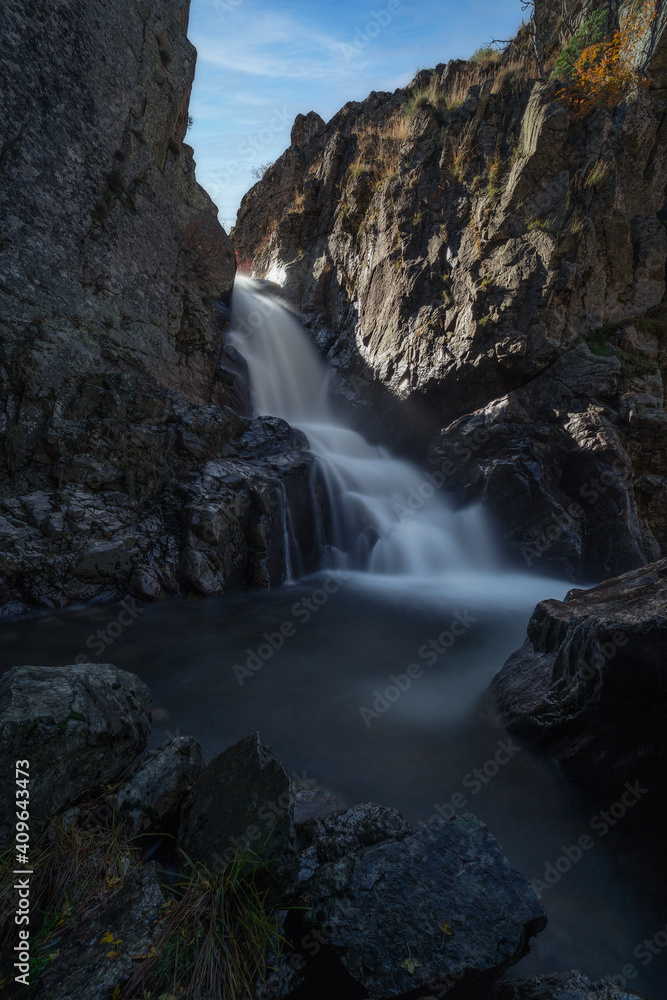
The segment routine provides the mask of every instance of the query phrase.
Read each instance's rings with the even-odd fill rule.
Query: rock
[[[121,812],[129,821],[136,832],[143,832],[149,829],[164,831],[178,816],[181,803],[205,767],[199,743],[191,737],[176,737],[158,749],[150,752],[142,759],[132,775],[108,800],[114,809]]]
[[[523,387],[446,427],[430,450],[431,467],[443,478],[446,489],[454,490],[465,502],[483,501],[499,523],[508,548],[516,562],[574,579],[603,577],[635,568],[660,555],[659,546],[638,513],[632,479],[632,464],[617,427],[610,418],[604,402],[615,395],[621,366],[616,357],[599,357],[583,345],[564,354],[550,368]]]
[[[658,337],[646,331],[638,331],[635,326],[630,325],[621,330],[620,344],[621,348],[627,351],[634,351],[643,355],[652,360],[658,356],[660,349],[660,343]]]
[[[395,809],[371,803],[365,803],[324,816],[313,817],[297,825],[297,842],[301,863],[300,878],[308,877],[320,864],[335,861],[348,854],[358,853],[367,848],[386,841],[402,839],[411,833],[411,827]]]
[[[128,874],[120,890],[112,893],[106,907],[95,911],[94,916],[84,917],[59,941],[57,958],[49,962],[37,981],[34,994],[35,1000],[52,1000],[57,997],[69,1000],[97,1000],[111,996],[116,987],[126,982],[137,968],[136,955],[146,955],[156,939],[166,900],[160,884],[160,871],[155,862],[132,869]],[[107,942],[109,932],[112,936],[113,946]]]
[[[364,420],[379,438],[414,452],[436,430],[529,382],[582,338],[587,340],[603,326],[624,328],[664,298],[667,239],[662,222],[667,174],[661,118],[662,83],[642,92],[641,99],[580,121],[557,96],[559,82],[538,80],[529,66],[530,26],[525,25],[497,60],[484,64],[459,60],[419,72],[409,87],[347,104],[314,134],[300,135],[306,119],[297,119],[292,144],[243,199],[232,238],[240,257],[252,261],[255,274],[280,282],[288,299],[303,313],[320,348],[337,371],[340,397],[364,410]],[[667,50],[667,16],[660,10],[652,30],[643,33],[641,66],[656,65]],[[541,4],[547,11],[550,58],[562,50],[564,29],[557,4]],[[588,14],[585,6],[572,15],[578,24]],[[620,4],[627,15],[631,0]]]
[[[203,864],[217,873],[239,853],[249,859],[254,856],[260,864],[267,864],[272,880],[281,888],[287,888],[293,883],[297,868],[293,814],[293,798],[289,778],[284,768],[271,749],[261,744],[258,732],[243,739],[214,758],[195,782],[182,807],[182,818],[178,833],[178,847],[194,862]]]
[[[2,762],[0,789],[2,836],[6,836],[13,825],[13,805],[15,801],[14,761],[29,760],[31,829],[36,833],[42,821],[87,796],[99,793],[105,785],[114,782],[144,748],[150,728],[150,691],[137,676],[108,664],[79,664],[61,667],[17,666],[0,677],[0,758]]]
[[[293,147],[301,148],[306,146],[318,135],[323,131],[326,126],[324,121],[318,113],[311,111],[306,115],[298,114],[292,127],[290,140]]]
[[[184,143],[196,54],[187,38],[188,2],[166,0],[147,6],[124,0],[98,14],[70,0],[65,5],[49,0],[38,19],[27,0],[9,0],[4,10],[8,36],[31,39],[24,58],[18,63],[8,51],[0,61],[0,82],[11,108],[0,126],[0,144],[4,150],[0,221],[3,237],[3,290],[0,305],[5,322],[3,339],[8,361],[20,345],[24,355],[21,365],[31,384],[20,376],[14,387],[28,390],[20,405],[53,403],[42,390],[66,387],[70,373],[131,367],[192,399],[205,403],[223,340],[214,301],[229,298],[236,266],[229,239],[217,222],[215,206],[195,179],[192,149]]]
[[[440,821],[426,826],[417,834],[371,847],[321,866],[300,888],[300,897],[309,909],[299,917],[307,931],[327,928],[327,947],[372,999],[399,996],[422,989],[443,990],[459,984],[468,985],[497,976],[527,953],[529,939],[545,927],[546,917],[536,894],[524,876],[510,866],[497,843],[481,822],[468,815],[450,822]]]
[[[80,462],[81,443],[96,441],[110,468],[126,467],[124,483],[76,483],[70,475],[64,485],[0,500],[0,572],[4,583],[3,602],[13,608],[56,607],[100,597],[122,599],[129,592],[148,601],[183,591],[218,593],[236,587],[277,585],[287,572],[284,521],[289,506],[295,531],[291,565],[313,570],[319,557],[311,483],[312,460],[305,438],[281,420],[243,418],[225,407],[199,406],[128,374],[83,379],[76,397],[63,405],[58,419],[51,419],[40,447],[42,466],[69,469]]]
[[[651,790],[664,786],[667,751],[664,722],[667,705],[667,679],[663,668],[667,654],[667,559],[585,590],[572,590],[563,602],[549,599],[538,604],[529,623],[526,643],[508,659],[491,684],[503,722],[515,734],[555,754],[559,759],[596,778],[616,782],[645,780]]]
[[[573,972],[542,976],[529,980],[519,980],[503,981],[495,984],[488,1000],[646,1000],[642,996],[608,980],[592,981],[578,972]]]
[[[252,428],[246,365],[226,340],[236,256],[208,195],[196,182],[191,148],[184,143],[196,53],[187,38],[188,0],[122,0],[97,12],[73,0],[48,0],[38,16],[28,0],[9,0],[3,9],[7,37],[28,39],[22,59],[0,53],[0,88],[12,107],[0,122],[3,182],[0,192],[0,481],[0,615],[97,599],[121,599],[130,593],[150,600],[189,590],[199,593],[280,583],[285,575],[284,496],[298,504],[293,521],[311,535],[303,554],[304,569],[314,568],[316,546],[310,497],[310,460],[304,438],[263,422]],[[201,481],[193,490],[224,521],[236,496],[242,513],[223,552],[202,549],[179,519],[195,472],[209,460],[242,457],[246,465],[234,467],[234,486],[207,499]]]

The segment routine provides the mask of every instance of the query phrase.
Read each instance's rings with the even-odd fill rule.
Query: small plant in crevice
[[[251,173],[252,177],[256,180],[260,180],[264,177],[267,172],[273,165],[273,161],[269,161],[265,163],[251,168]]]
[[[202,866],[189,863],[184,878],[176,886],[161,928],[150,951],[139,958],[140,964],[128,983],[119,994],[122,1000],[163,995],[186,996],[195,1000],[243,1000],[256,995],[258,984],[265,981],[270,954],[280,953],[284,940],[280,932],[280,918],[272,908],[267,890],[259,889],[253,870],[264,866],[239,855],[218,874],[213,874]]]
[[[30,977],[32,986],[47,966],[58,957],[58,941],[82,921],[102,912],[113,895],[121,889],[129,873],[141,864],[141,852],[121,824],[112,817],[110,822],[90,823],[100,805],[108,810],[104,803],[98,802],[79,807],[78,814],[68,820],[62,817],[53,821],[45,833],[31,842],[31,912]],[[15,895],[12,889],[11,871],[14,867],[14,851],[8,851],[1,857],[0,868],[7,877],[2,879],[3,888],[0,892],[0,927],[7,929],[0,934],[3,959],[14,945],[12,912],[15,907]]]
[[[584,182],[586,187],[593,188],[602,184],[613,170],[613,166],[610,162],[602,160],[598,160],[587,174]]]
[[[563,63],[556,62],[555,71],[566,84],[556,96],[567,103],[576,116],[585,117],[597,107],[612,109],[650,81],[633,66],[633,54],[642,37],[654,23],[657,15],[657,0],[643,0],[634,13],[627,14],[620,27],[611,33],[606,30],[606,12],[598,11],[589,18],[562,54]],[[576,38],[581,50],[573,46]],[[581,34],[588,24],[588,33]]]

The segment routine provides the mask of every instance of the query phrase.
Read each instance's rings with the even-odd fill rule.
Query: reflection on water
[[[534,578],[468,573],[423,580],[362,575],[322,576],[276,591],[190,601],[182,600],[147,607],[107,646],[119,616],[118,606],[98,605],[21,622],[5,622],[0,629],[0,666],[68,663],[81,653],[105,647],[91,662],[110,662],[137,673],[150,685],[157,710],[151,744],[158,745],[170,734],[188,734],[200,739],[207,759],[256,728],[291,770],[317,780],[346,804],[369,799],[398,807],[414,825],[437,815],[450,815],[452,805],[480,816],[499,839],[510,859],[532,878],[540,878],[589,827],[597,808],[578,793],[553,762],[516,745],[499,726],[485,691],[492,676],[524,638],[527,619],[538,599],[564,596],[566,585]],[[594,846],[542,896],[551,922],[514,974],[526,975],[577,968],[594,978],[616,974],[631,961],[640,974],[627,985],[657,1000],[663,996],[667,950],[645,967],[631,952],[666,927],[667,913],[658,903],[659,874],[642,859],[621,823],[603,838],[593,833]]]

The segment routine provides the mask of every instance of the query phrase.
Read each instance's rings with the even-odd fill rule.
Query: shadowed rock
[[[529,623],[527,641],[509,658],[491,684],[505,725],[516,734],[554,753],[558,758],[597,775],[633,780],[645,775],[654,775],[663,788],[667,749],[664,722],[667,706],[667,559],[607,581],[588,591],[572,590],[563,601],[549,600],[539,603]]]
[[[150,752],[140,763],[130,778],[108,800],[113,808],[121,812],[135,831],[140,832],[153,828],[163,831],[177,818],[181,803],[204,767],[200,744],[191,737],[177,737],[158,749]]]
[[[51,816],[115,780],[144,748],[150,728],[150,692],[146,685],[135,675],[108,664],[80,664],[63,667],[18,666],[5,673],[0,680],[0,821],[4,838],[13,826],[15,797],[14,762],[23,759],[29,760],[31,830],[39,825],[37,821]]]
[[[373,1000],[407,994],[428,987],[433,989],[493,979],[527,952],[529,939],[545,927],[546,917],[539,899],[525,877],[507,862],[497,841],[475,817],[467,815],[454,821],[433,823],[414,835],[374,846],[323,865],[300,888],[300,897],[309,910],[300,918],[308,931],[327,928],[326,946]]]
[[[282,887],[289,888],[296,874],[297,860],[294,845],[293,797],[287,772],[272,750],[262,744],[258,732],[248,736],[213,759],[196,781],[182,808],[182,819],[178,834],[178,846],[192,861],[202,863],[217,873],[238,854],[267,866],[273,879]]]

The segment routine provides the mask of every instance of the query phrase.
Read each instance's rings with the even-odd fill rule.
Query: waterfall
[[[446,570],[491,569],[495,563],[493,541],[480,506],[455,511],[438,485],[415,466],[391,456],[386,449],[370,444],[336,415],[330,399],[328,370],[297,319],[281,302],[265,293],[252,280],[237,276],[233,296],[232,313],[233,343],[247,361],[254,404],[257,414],[281,417],[305,433],[318,462],[320,503],[326,541],[326,565],[374,574],[431,577]]]

